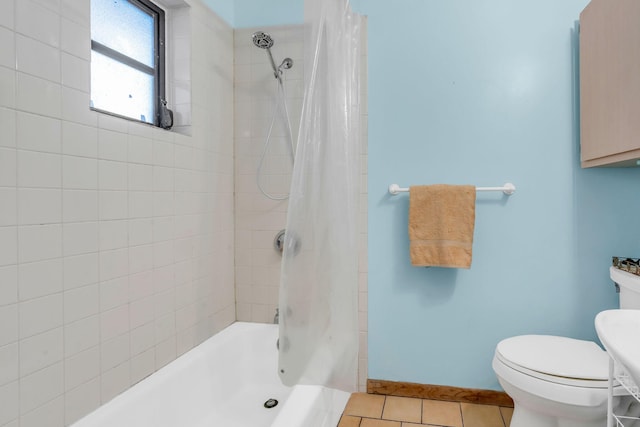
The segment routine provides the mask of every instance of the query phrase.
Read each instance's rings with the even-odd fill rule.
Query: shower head
[[[278,70],[285,69],[289,69],[293,67],[293,60],[290,58],[285,58],[282,62],[278,68]]]
[[[274,40],[269,34],[262,31],[258,31],[252,34],[252,40],[255,46],[262,49],[266,50],[274,73],[274,77],[281,83],[282,81],[281,79],[282,69],[290,69],[293,65],[293,61],[289,58],[285,58],[279,67],[276,67],[270,48],[274,45]]]
[[[253,33],[252,38],[254,45],[262,49],[269,49],[273,46],[274,42],[269,34],[261,31]]]

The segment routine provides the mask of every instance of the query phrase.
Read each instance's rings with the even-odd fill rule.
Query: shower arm
[[[270,62],[274,71],[274,77],[279,80],[281,80],[281,77],[278,69],[275,64],[271,51],[268,47],[266,50],[267,51]]]

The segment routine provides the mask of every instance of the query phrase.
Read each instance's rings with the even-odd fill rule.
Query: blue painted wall
[[[304,1],[298,0],[203,0],[207,5],[230,24],[233,28],[242,28],[258,26],[268,26],[298,24],[302,23],[304,15]]]
[[[299,24],[303,22],[304,12],[304,2],[299,0],[271,0],[267,1],[261,0],[234,0],[236,12],[236,27],[241,28],[257,26],[285,25],[290,24]]]
[[[560,334],[577,338],[596,339],[592,320],[598,311],[616,306],[617,299],[607,275],[611,255],[638,255],[640,243],[638,184],[640,180],[640,169],[580,169],[579,162],[575,22],[588,0],[474,0],[369,0],[356,2],[357,10],[368,15],[369,101],[369,378],[491,389],[499,388],[490,364],[497,341],[516,334],[533,333]],[[515,183],[519,191],[509,198],[497,193],[480,193],[477,204],[473,267],[469,270],[411,268],[408,253],[407,220],[408,195],[388,196],[387,185],[443,183],[495,186],[508,181]],[[263,6],[263,0],[243,0],[234,11],[237,26],[271,25],[255,11]],[[279,1],[278,5],[290,4],[280,23],[300,23],[299,0]]]
[[[615,306],[617,298],[607,277],[611,254],[638,254],[640,232],[629,226],[640,211],[640,204],[632,199],[640,179],[639,170],[582,170],[579,166],[574,22],[588,0],[537,0],[514,2],[509,0],[447,1],[404,0],[400,4],[381,1],[367,2],[369,21],[369,378],[494,389],[499,388],[490,364],[496,343],[507,336],[529,333],[560,334],[577,338],[596,339],[592,320],[598,311]],[[473,266],[468,270],[411,268],[408,255],[407,218],[407,195],[389,197],[385,190],[390,183],[411,184],[445,183],[495,186],[507,181],[515,183],[519,191],[511,197],[481,192],[477,203]]]
[[[235,27],[235,5],[233,0],[202,0],[206,5],[213,10],[232,27]]]

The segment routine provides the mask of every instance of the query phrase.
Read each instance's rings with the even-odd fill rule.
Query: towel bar
[[[506,183],[501,187],[476,187],[476,191],[501,191],[507,195],[511,195],[515,193],[516,189],[515,185],[511,183]],[[409,188],[405,188],[401,187],[397,184],[391,184],[388,188],[389,193],[392,195],[396,195],[402,192],[409,192]]]

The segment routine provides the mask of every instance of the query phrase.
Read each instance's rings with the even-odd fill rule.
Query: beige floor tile
[[[462,419],[461,415],[460,404],[456,402],[449,402],[429,400],[423,400],[422,424],[427,424],[451,427],[462,427]]]
[[[402,421],[420,423],[422,414],[422,400],[414,398],[402,397],[386,396],[382,418],[386,420]]]
[[[499,407],[495,406],[463,403],[461,405],[464,427],[504,427],[504,425]]]
[[[374,418],[381,418],[383,408],[386,396],[363,393],[353,393],[348,402],[343,413],[346,415]]]
[[[513,413],[513,408],[505,407],[500,407],[500,411],[501,413],[506,427],[510,427],[511,420]]]
[[[363,418],[360,427],[401,427],[401,423],[396,421],[380,420],[365,418]]]
[[[338,425],[338,427],[358,427],[360,426],[361,418],[359,417],[347,416],[349,415],[343,415]]]
[[[463,427],[509,427],[513,412],[513,408],[474,404],[389,396],[378,395],[363,393],[354,393],[350,398],[340,422],[337,427]]]

